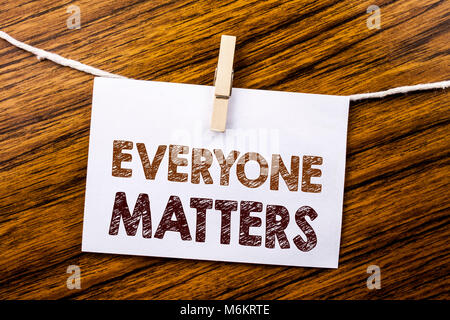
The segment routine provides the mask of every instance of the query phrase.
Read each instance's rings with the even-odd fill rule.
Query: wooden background
[[[81,240],[93,76],[38,59],[0,39],[0,298],[77,299],[94,298],[183,299],[312,299],[449,298],[449,199],[449,94],[444,90],[413,93],[351,104],[350,111],[340,266],[336,269],[302,268],[81,253]],[[27,43],[111,72],[139,79],[212,85],[221,34],[237,35],[234,87],[342,95],[388,89],[397,86],[439,81],[450,79],[449,56],[449,25],[450,1],[439,0],[359,1],[324,0],[296,1],[54,1],[0,0],[0,29]],[[81,291],[66,288],[67,267],[73,264],[81,267]],[[367,290],[367,267],[373,264],[381,266],[381,290]],[[381,29],[368,30],[366,9],[373,3],[381,7]],[[70,3],[81,7],[81,30],[69,30],[66,25]]]

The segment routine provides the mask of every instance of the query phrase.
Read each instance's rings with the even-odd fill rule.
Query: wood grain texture
[[[0,299],[118,298],[157,299],[314,299],[393,299],[450,298],[449,237],[450,116],[448,91],[443,90],[392,96],[384,99],[352,103],[350,108],[346,176],[340,264],[337,270],[269,266],[85,253],[80,252],[93,76],[43,61],[0,40]],[[342,95],[383,90],[395,87],[450,79],[449,56],[449,1],[428,0],[368,1],[166,1],[54,1],[0,0],[0,29],[27,43],[111,72],[138,79],[211,85],[213,79],[221,34],[237,35],[234,87]],[[368,290],[366,268],[372,263],[381,267],[382,284],[381,290]],[[80,265],[82,290],[68,290],[66,269],[70,264]],[[66,26],[67,8],[71,3],[81,7],[81,29],[69,30]],[[370,30],[366,27],[367,9],[372,3],[381,7],[381,29]]]

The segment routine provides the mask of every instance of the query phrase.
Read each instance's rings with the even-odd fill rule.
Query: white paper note
[[[338,268],[342,213],[349,100],[345,97],[233,88],[230,101],[226,133],[214,132],[209,129],[213,98],[213,87],[206,86],[118,79],[96,78],[94,83],[82,246],[82,251],[279,265]]]

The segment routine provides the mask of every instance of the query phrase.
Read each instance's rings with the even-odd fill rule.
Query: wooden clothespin
[[[224,132],[226,128],[227,114],[229,99],[231,95],[233,76],[233,63],[236,40],[235,36],[222,35],[219,53],[218,64],[215,75],[214,86],[215,84],[215,91],[211,124],[211,130],[215,131]]]

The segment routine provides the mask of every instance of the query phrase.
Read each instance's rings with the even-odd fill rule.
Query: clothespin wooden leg
[[[213,110],[211,124],[211,130],[224,132],[226,128],[228,105],[231,94],[233,75],[233,63],[236,39],[236,37],[232,36],[222,35],[219,53],[218,64],[215,77],[215,90],[213,106]]]

